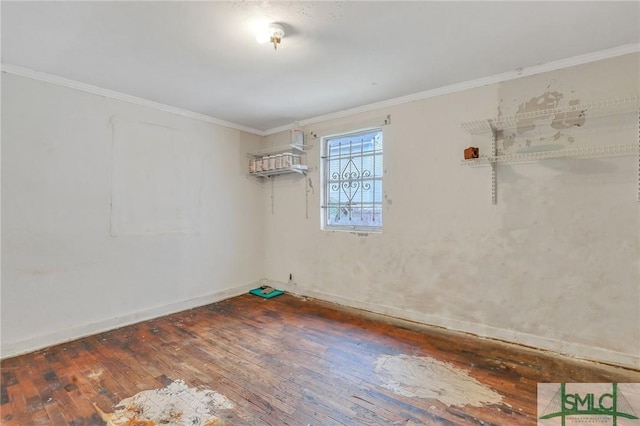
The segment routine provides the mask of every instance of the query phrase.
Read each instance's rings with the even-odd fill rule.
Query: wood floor
[[[221,423],[231,425],[536,425],[536,386],[538,382],[640,382],[640,372],[567,359],[523,348],[367,314],[326,303],[284,295],[269,300],[246,295],[2,361],[1,422],[8,425],[105,425],[93,404],[106,413],[114,412],[119,401],[145,390],[161,388],[181,379],[190,387],[211,389],[227,397],[235,406],[221,414]],[[475,381],[502,396],[502,402],[478,406],[445,404],[439,400],[400,394],[379,374],[377,359],[402,355],[404,360],[425,357],[441,367],[445,361],[452,371],[467,371],[470,381]],[[128,425],[149,424],[137,420]]]

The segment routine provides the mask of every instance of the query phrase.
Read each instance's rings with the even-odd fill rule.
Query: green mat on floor
[[[267,298],[267,299],[275,297],[279,295],[284,294],[284,291],[274,289],[268,286],[263,286],[258,288],[250,290],[250,293],[260,297]]]

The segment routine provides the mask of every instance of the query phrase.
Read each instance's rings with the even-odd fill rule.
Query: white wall
[[[203,304],[248,291],[264,273],[262,186],[246,176],[246,152],[259,148],[262,138],[243,132],[51,84],[2,73],[2,356],[8,356],[144,319]],[[157,226],[144,230],[132,218],[154,210],[163,214],[148,222]],[[118,125],[127,122],[129,139],[114,141],[114,126]],[[134,197],[128,197],[126,182],[136,183]],[[123,232],[113,232],[113,220],[124,222]],[[186,189],[199,186],[188,198],[180,198]],[[154,136],[164,138],[153,151]],[[121,203],[113,216],[111,203]],[[140,162],[140,174],[136,174],[135,161]],[[114,150],[114,142],[120,143],[120,150]],[[120,193],[112,191],[115,182]],[[126,149],[129,140],[134,148]]]
[[[278,178],[265,192],[266,227],[266,276],[290,291],[436,325],[548,349],[585,358],[640,368],[640,220],[638,196],[638,156],[591,159],[557,159],[528,164],[511,164],[498,166],[498,205],[490,204],[490,169],[460,166],[463,148],[475,144],[485,154],[490,146],[490,136],[473,137],[461,130],[460,122],[516,113],[519,106],[548,92],[561,94],[560,107],[576,99],[581,102],[639,94],[639,57],[634,54],[401,105],[305,127],[306,134],[324,135],[381,124],[388,113],[393,124],[384,127],[384,232],[365,236],[354,233],[320,231],[319,139],[311,139],[309,180],[296,176]],[[570,146],[638,144],[638,116],[633,113],[618,117],[586,118],[584,126],[558,130],[540,122],[537,128],[499,141],[499,148],[507,154],[524,148],[552,144]],[[287,140],[286,133],[266,137],[265,146],[278,145]]]

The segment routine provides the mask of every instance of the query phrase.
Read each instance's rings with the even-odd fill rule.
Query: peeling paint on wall
[[[181,380],[176,380],[165,388],[143,391],[116,404],[116,410],[112,413],[104,413],[94,402],[94,407],[108,426],[141,425],[174,425],[178,426],[197,425],[210,426],[224,424],[219,416],[219,411],[233,408],[234,404],[221,394],[211,390],[190,388]]]
[[[468,374],[466,370],[456,368],[450,364],[439,361],[432,358],[403,355],[384,355],[377,358],[375,370],[382,382],[384,387],[399,395],[437,400],[449,406],[482,406],[490,404],[498,404],[502,402],[502,396],[491,388],[480,383]]]
[[[530,117],[521,118],[517,120],[515,130],[511,131],[499,131],[496,136],[502,143],[502,151],[509,151],[512,147],[525,148],[525,152],[529,152],[531,147],[535,148],[533,141],[543,142],[548,139],[539,134],[551,134],[547,126],[558,131],[551,135],[556,147],[545,145],[544,150],[565,148],[565,143],[573,143],[575,138],[561,131],[582,126],[586,123],[585,111],[572,111],[553,114],[547,114]],[[559,108],[564,95],[558,91],[546,91],[542,95],[534,97],[518,105],[515,115],[533,113],[550,109]],[[580,99],[573,99],[567,102],[569,106],[580,105]],[[502,116],[502,108],[498,106],[498,116]],[[526,139],[520,139],[526,134]]]
[[[544,94],[538,97],[531,98],[530,100],[521,104],[518,108],[516,114],[521,114],[543,110],[557,108],[563,96],[560,92],[545,92]],[[517,121],[517,132],[521,134],[531,130],[535,129],[537,121],[546,120],[551,116],[545,115],[540,117],[521,119]]]
[[[585,122],[585,118],[584,111],[573,111],[569,112],[556,114],[552,123],[551,126],[556,129],[563,129],[578,126],[582,126]],[[574,106],[579,105],[579,100],[573,100],[569,102],[569,106]]]

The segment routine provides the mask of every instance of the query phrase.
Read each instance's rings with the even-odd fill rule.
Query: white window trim
[[[320,214],[321,230],[334,232],[363,233],[383,233],[383,223],[379,226],[373,226],[354,225],[350,226],[344,225],[327,225],[328,206],[326,206],[327,188],[327,140],[338,137],[342,137],[377,131],[383,133],[382,138],[382,154],[384,159],[384,134],[382,126],[376,126],[355,130],[321,136],[320,169],[321,196],[320,199]],[[379,180],[382,185],[384,171]]]

